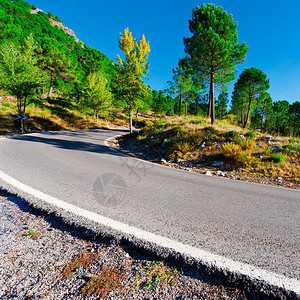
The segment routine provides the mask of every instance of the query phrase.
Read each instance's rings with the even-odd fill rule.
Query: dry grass
[[[80,253],[71,261],[71,262],[64,266],[63,271],[62,269],[62,274],[65,278],[69,278],[77,268],[81,267],[85,269],[89,267],[95,260],[99,258],[102,254],[101,252],[93,252],[88,251]]]
[[[81,291],[82,295],[90,297],[92,294],[96,295],[100,295],[104,300],[108,296],[110,292],[114,291],[120,288],[122,279],[124,279],[125,275],[125,273],[118,269],[112,266],[113,267],[105,265],[104,265],[101,270],[99,274],[93,278],[89,280],[87,284],[85,285]]]

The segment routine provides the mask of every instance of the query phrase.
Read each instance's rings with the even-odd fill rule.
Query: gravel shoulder
[[[206,277],[183,266],[173,265],[160,261],[155,257],[131,245],[121,245],[108,238],[93,238],[85,232],[68,225],[61,219],[33,207],[23,200],[1,190],[0,197],[0,299],[7,299],[36,299],[40,298],[51,299],[89,299],[94,298],[123,299],[245,299],[258,297],[235,287],[224,286],[216,279]]]

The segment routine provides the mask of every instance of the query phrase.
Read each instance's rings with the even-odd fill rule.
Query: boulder
[[[210,176],[212,176],[212,173],[210,171],[206,171],[205,175]]]
[[[224,161],[216,161],[212,163],[212,166],[217,167],[222,167],[224,165]]]
[[[225,177],[226,174],[224,172],[220,170],[218,170],[217,173],[218,177],[219,176]]]

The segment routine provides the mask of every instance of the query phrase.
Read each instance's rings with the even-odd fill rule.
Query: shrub
[[[203,138],[202,135],[196,134],[191,134],[186,136],[182,139],[187,142],[188,142],[193,145],[199,145],[202,141]]]
[[[288,155],[299,155],[300,153],[300,145],[299,143],[295,143],[293,144],[287,144],[282,146],[282,152]]]
[[[147,135],[138,135],[137,140],[140,142],[144,142],[147,137]]]
[[[255,157],[252,156],[250,151],[242,151],[242,153],[239,161],[242,166],[246,169],[250,169],[252,167],[257,167],[261,163],[259,159]]]
[[[255,138],[256,134],[254,132],[250,131],[249,131],[244,135],[247,137],[251,138]]]
[[[144,123],[146,127],[150,127],[154,125],[154,124],[151,120],[147,120],[147,118],[144,122]]]
[[[204,130],[208,130],[211,132],[209,133],[207,134],[217,134],[220,132],[213,127],[211,126],[208,127],[205,127]]]
[[[182,134],[184,131],[183,127],[179,126],[173,126],[172,129],[172,133],[176,135]]]
[[[239,133],[236,131],[229,131],[223,134],[225,138],[229,139],[238,137]]]
[[[32,9],[35,10],[38,8],[34,5],[32,5]]]
[[[2,105],[2,107],[10,107],[10,103],[8,102],[3,102]]]
[[[242,154],[242,149],[240,145],[234,144],[226,143],[222,146],[221,150],[224,156],[229,160],[235,163],[237,163],[240,161]]]
[[[252,139],[244,139],[239,141],[241,141],[240,147],[241,146],[243,150],[249,150],[253,149],[255,143],[254,142]]]
[[[205,142],[209,145],[213,142],[214,142],[216,138],[215,134],[211,133],[206,134],[203,138],[203,142]]]
[[[280,163],[286,160],[287,158],[288,157],[284,154],[279,152],[277,153],[271,153],[271,155],[270,156],[266,156],[265,159],[266,160],[271,162]]]
[[[180,142],[176,142],[172,147],[170,151],[169,158],[172,160],[174,160],[178,158],[184,158],[186,154],[192,151],[193,149],[193,145],[191,145],[191,143],[184,141],[178,141]]]

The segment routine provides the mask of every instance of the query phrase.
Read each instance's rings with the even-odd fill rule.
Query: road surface
[[[145,162],[122,154],[107,147],[105,141],[112,136],[128,133],[124,130],[92,130],[86,131],[52,132],[18,136],[0,141],[0,171],[31,187],[57,198],[85,209],[158,235],[244,263],[292,278],[300,279],[300,247],[299,243],[300,221],[300,191],[296,190],[242,182],[183,171]]]

